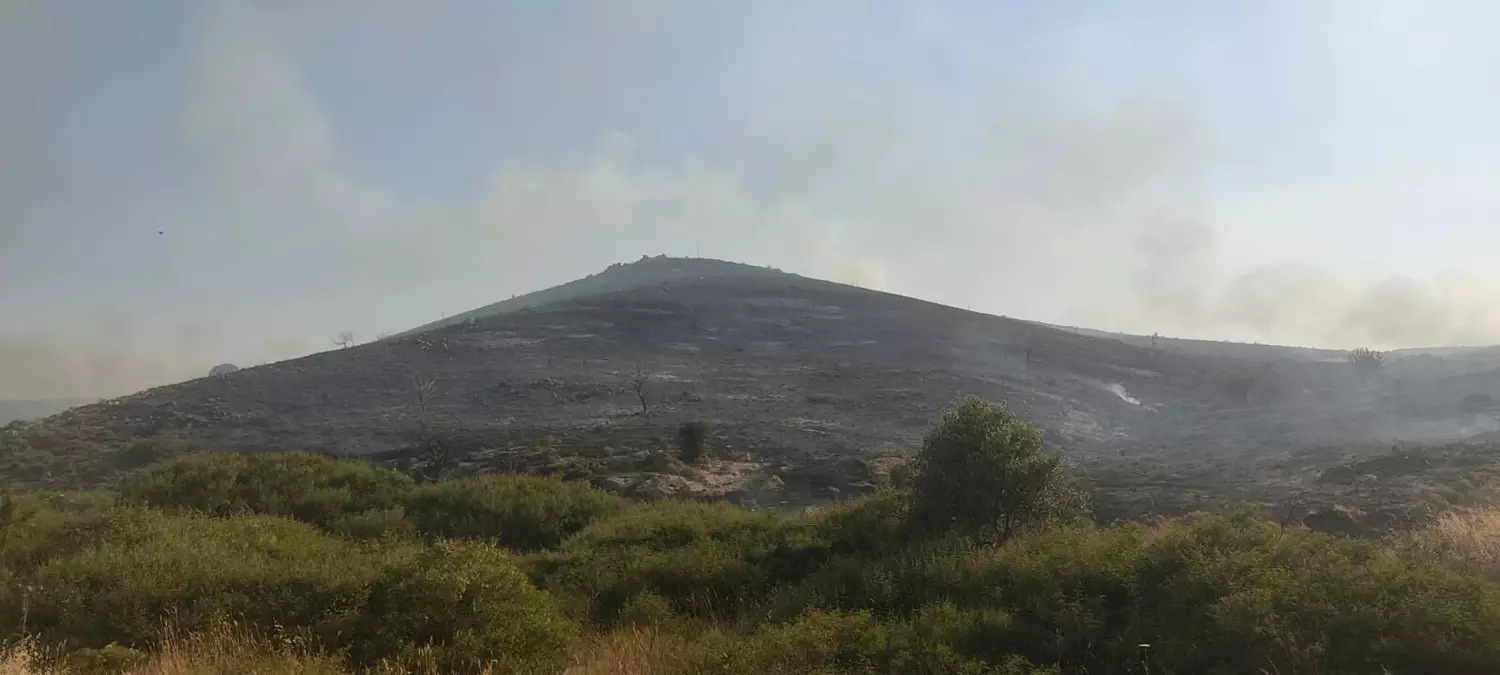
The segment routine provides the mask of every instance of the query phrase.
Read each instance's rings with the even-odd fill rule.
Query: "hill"
[[[527,472],[565,476],[634,496],[724,497],[790,507],[872,490],[911,451],[940,409],[961,395],[977,395],[1005,402],[1047,430],[1047,439],[1066,453],[1107,514],[1183,511],[1221,500],[1309,495],[1311,503],[1336,503],[1350,488],[1316,481],[1322,471],[1383,452],[1393,439],[1447,443],[1500,428],[1475,396],[1500,397],[1500,379],[1492,372],[1448,372],[1441,356],[1425,367],[1362,377],[1341,359],[1241,359],[1145,346],[749,266],[708,260],[648,258],[568,284],[486,307],[385,340],[156,389],[84,407],[4,431],[0,472],[24,484],[47,487],[100,487],[147,463],[190,450],[311,450],[415,469],[431,464],[455,473]],[[676,429],[687,420],[708,423],[711,461],[686,467],[672,457]]]

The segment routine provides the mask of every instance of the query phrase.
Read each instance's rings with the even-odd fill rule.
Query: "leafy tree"
[[[912,503],[912,524],[927,532],[956,531],[964,535],[996,538],[1004,542],[1024,527],[1054,518],[1078,516],[1087,510],[1083,496],[1068,486],[1058,458],[1043,453],[1043,433],[1002,406],[979,398],[967,398],[945,412],[938,424],[928,433],[914,467]]]

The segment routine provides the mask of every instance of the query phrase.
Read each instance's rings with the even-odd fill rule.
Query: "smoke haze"
[[[151,1],[134,8],[82,0],[0,0],[0,348],[0,399],[113,395],[203,374],[220,361],[250,365],[326,349],[341,329],[367,339],[657,253],[733,259],[1011,316],[1118,331],[1348,348],[1500,343],[1500,275],[1492,265],[1500,215],[1500,86],[1492,44],[1478,33],[1500,10],[1485,2],[1225,2],[1216,7],[1134,3],[824,2],[426,2]]]

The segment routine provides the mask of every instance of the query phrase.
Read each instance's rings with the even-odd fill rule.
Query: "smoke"
[[[518,3],[479,10],[456,3],[195,3],[177,40],[143,40],[139,52],[180,44],[152,101],[99,100],[149,109],[152,130],[115,129],[150,142],[85,150],[48,120],[76,118],[80,103],[58,87],[81,62],[103,70],[117,58],[37,0],[0,0],[0,86],[16,104],[0,107],[0,284],[28,291],[0,298],[0,398],[113,394],[200,374],[216,362],[256,363],[327,348],[328,336],[347,328],[366,338],[595,272],[611,263],[659,253],[727,258],[1013,316],[1125,331],[1340,347],[1500,342],[1497,282],[1481,255],[1500,241],[1480,234],[1500,208],[1492,170],[1479,160],[1425,151],[1457,128],[1483,138],[1463,110],[1494,111],[1459,85],[1480,80],[1468,42],[1404,44],[1388,28],[1403,24],[1398,9],[1273,3],[1254,19],[1283,26],[1259,37],[1291,61],[1246,72],[1245,35],[1192,38],[1213,28],[1188,15],[1155,29],[1121,6],[993,18],[978,6],[833,2],[798,5],[576,2],[543,16]],[[1430,24],[1483,25],[1457,11],[1422,16]],[[1422,84],[1417,101],[1391,99],[1391,83]],[[978,27],[1018,26],[1001,38]],[[1398,126],[1412,134],[1373,143]],[[104,306],[119,320],[95,320]]]

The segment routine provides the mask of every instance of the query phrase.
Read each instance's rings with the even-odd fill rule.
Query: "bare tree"
[[[415,397],[415,402],[420,418],[420,423],[424,426],[428,423],[427,406],[434,396],[437,390],[437,383],[435,378],[425,376],[413,375],[412,381]]]
[[[355,344],[355,340],[353,332],[348,330],[345,330],[338,333],[333,339],[333,343],[340,348],[346,348]]]
[[[643,417],[649,419],[650,413],[647,401],[646,390],[647,385],[655,374],[646,364],[638,362],[634,366],[629,379],[630,386],[637,396],[641,404]]]
[[[1358,348],[1347,353],[1346,357],[1351,366],[1361,375],[1369,376],[1376,374],[1383,368],[1385,355],[1381,352],[1368,348]]]
[[[428,482],[441,480],[460,464],[461,450],[458,437],[446,429],[434,427],[422,427],[415,435],[418,446],[418,452],[414,468],[414,477],[423,482]]]
[[[415,405],[419,418],[416,428],[408,432],[417,447],[417,455],[412,475],[420,481],[432,481],[440,479],[457,466],[460,454],[460,445],[456,436],[450,431],[434,424],[429,415],[428,405],[436,395],[438,387],[435,377],[412,374],[411,378]]]

